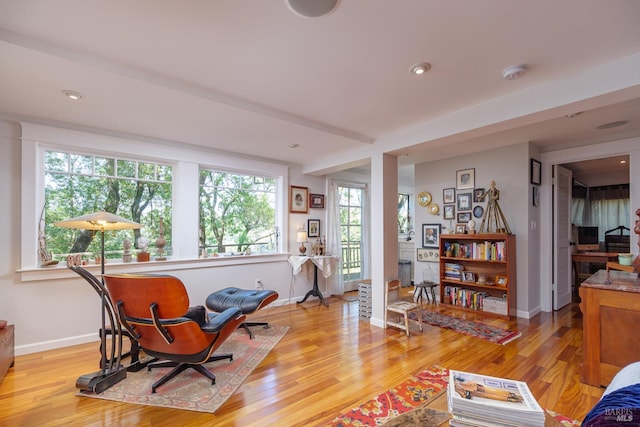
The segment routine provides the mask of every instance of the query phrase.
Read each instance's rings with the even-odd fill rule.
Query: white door
[[[553,193],[554,213],[554,267],[553,306],[554,310],[558,310],[571,302],[572,298],[572,266],[570,240],[571,236],[571,203],[572,171],[555,164],[554,169],[554,189]]]

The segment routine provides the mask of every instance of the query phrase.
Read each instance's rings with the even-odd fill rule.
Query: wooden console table
[[[10,367],[14,366],[15,353],[14,346],[15,348],[14,337],[14,325],[7,325],[6,327],[0,330],[0,382],[7,373]]]
[[[580,308],[583,314],[583,363],[581,369],[581,381],[592,386],[607,386],[618,371],[627,364],[637,361],[640,353],[640,345],[634,325],[640,324],[640,280],[637,273],[600,270],[582,283],[579,291],[581,299]]]

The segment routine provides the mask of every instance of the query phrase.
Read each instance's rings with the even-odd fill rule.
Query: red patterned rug
[[[349,411],[340,415],[323,427],[358,427],[420,425],[429,426],[438,426],[449,418],[448,413],[443,420],[441,412],[431,410],[423,407],[427,401],[438,395],[446,390],[449,374],[448,369],[437,366],[432,367],[417,374],[401,384]],[[565,427],[579,427],[582,423],[559,414],[545,410]]]
[[[340,427],[353,426],[357,427],[370,426],[378,426],[404,413],[412,410],[422,405],[428,400],[447,388],[448,376],[448,370],[438,366],[434,366],[417,374],[406,381],[371,400],[337,417],[324,427]]]
[[[427,324],[443,328],[452,330],[459,333],[483,339],[498,344],[504,345],[522,336],[521,332],[508,330],[478,322],[471,321],[427,310],[421,310],[421,321]],[[412,312],[411,317],[415,318]]]
[[[146,405],[213,413],[237,390],[244,381],[269,353],[286,333],[289,327],[273,325],[269,328],[253,327],[254,339],[250,339],[248,334],[242,329],[235,331],[215,353],[233,353],[233,362],[227,359],[204,364],[216,375],[216,384],[212,385],[210,380],[192,369],[187,370],[157,389],[155,394],[151,394],[151,385],[173,368],[159,368],[148,371],[144,369],[137,372],[128,372],[126,378],[100,394],[77,393],[81,396]]]

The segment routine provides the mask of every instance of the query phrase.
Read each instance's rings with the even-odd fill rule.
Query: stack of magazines
[[[526,383],[517,381],[458,371],[450,370],[448,389],[448,408],[452,416],[449,422],[452,427],[500,427],[504,426],[523,427],[534,427],[543,426],[545,422],[545,413],[531,393]]]

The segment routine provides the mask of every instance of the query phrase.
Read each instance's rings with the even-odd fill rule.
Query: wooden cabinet
[[[516,315],[517,306],[516,287],[516,244],[515,235],[499,234],[455,234],[440,236],[440,304],[449,304],[457,308],[505,318],[509,318]]]
[[[12,367],[14,363],[14,325],[7,325],[6,327],[0,330],[0,381],[4,378],[10,367]]]
[[[640,280],[636,273],[600,270],[581,284],[579,291],[581,299],[580,306],[583,316],[583,362],[580,375],[582,382],[594,386],[608,386],[612,379],[623,367],[638,360],[640,352],[640,341],[634,326],[640,324]]]

